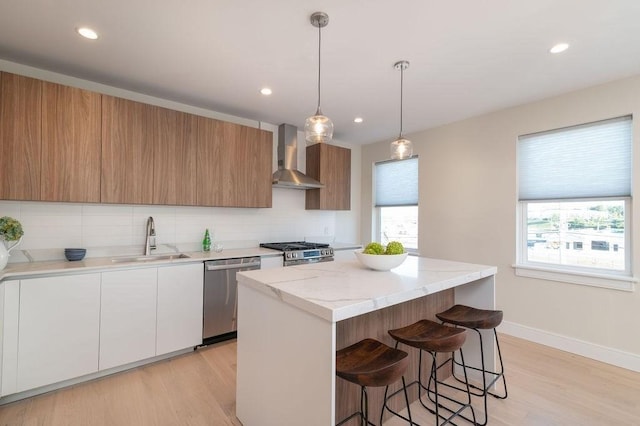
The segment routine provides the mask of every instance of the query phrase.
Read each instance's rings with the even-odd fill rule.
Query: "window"
[[[630,226],[632,119],[628,116],[556,130],[522,136],[518,139],[518,188],[520,224],[517,274],[617,288],[632,288],[631,267]],[[551,274],[525,272],[537,269]],[[563,273],[571,274],[570,278],[558,276]]]
[[[375,239],[385,245],[390,241],[400,241],[408,251],[416,251],[418,246],[418,157],[413,157],[405,160],[379,162],[375,164],[375,207],[377,211],[377,224],[375,234]]]

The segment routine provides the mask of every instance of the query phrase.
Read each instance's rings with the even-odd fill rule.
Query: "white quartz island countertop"
[[[356,260],[329,262],[257,271],[248,271],[237,274],[240,283],[312,314],[330,322],[336,322],[441,291],[496,274],[497,268],[492,266],[464,263],[413,256],[408,256],[403,264],[389,271],[374,271],[361,264]]]

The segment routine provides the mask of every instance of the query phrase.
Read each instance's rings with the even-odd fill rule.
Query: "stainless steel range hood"
[[[274,187],[297,189],[303,189],[301,190],[323,188],[323,184],[297,170],[297,127],[287,124],[280,124],[278,130],[278,142],[277,153],[278,169],[273,175],[272,183]]]

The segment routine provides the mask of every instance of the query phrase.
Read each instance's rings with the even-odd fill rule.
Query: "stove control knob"
[[[291,253],[285,253],[286,258],[289,259],[291,258]]]

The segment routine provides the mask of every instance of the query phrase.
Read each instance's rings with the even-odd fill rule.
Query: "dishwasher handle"
[[[229,265],[224,264],[220,265],[206,264],[206,270],[208,271],[223,270],[238,269],[255,268],[259,268],[261,265],[261,260],[254,261],[240,264],[227,264]]]

